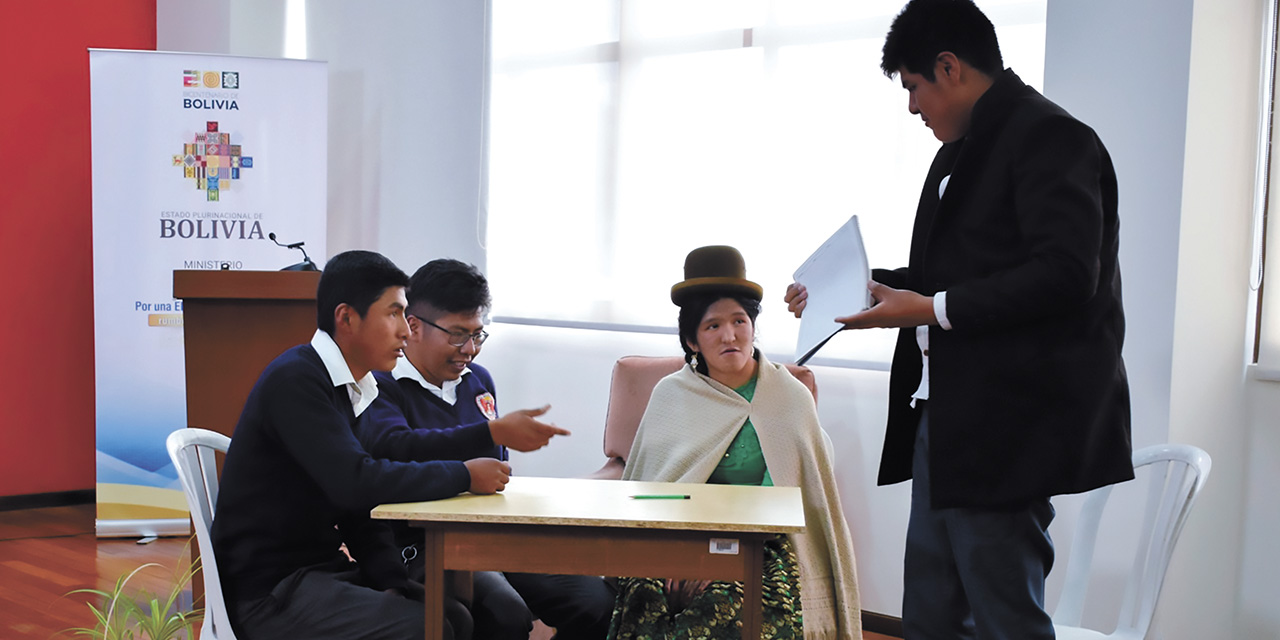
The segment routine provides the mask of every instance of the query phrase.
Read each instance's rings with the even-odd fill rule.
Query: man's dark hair
[[[694,352],[689,345],[690,342],[697,343],[698,327],[710,306],[722,299],[732,299],[741,305],[754,326],[761,309],[761,301],[727,292],[712,291],[704,293],[690,295],[680,307],[678,319],[678,332],[681,346],[684,352],[686,363],[690,362]],[[700,359],[696,370],[705,375],[709,375],[705,359]]]
[[[373,303],[381,297],[387,288],[408,286],[408,276],[386,257],[376,252],[353,250],[338,254],[327,262],[322,272],[317,291],[317,324],[319,328],[332,336],[335,329],[334,313],[337,306],[344,303],[350,305],[363,319]]]
[[[424,307],[441,314],[481,312],[487,311],[492,303],[487,279],[475,266],[453,259],[436,259],[425,264],[416,271],[410,280],[407,298],[409,308],[420,313],[429,313]]]
[[[931,83],[935,81],[934,67],[938,54],[948,51],[979,71],[993,78],[1001,73],[1004,67],[994,27],[990,21],[971,0],[911,0],[894,20],[886,38],[882,53],[881,70],[891,79],[902,69],[922,76]]]

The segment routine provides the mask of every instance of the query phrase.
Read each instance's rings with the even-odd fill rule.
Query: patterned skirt
[[[742,582],[713,581],[680,611],[672,613],[664,580],[655,578],[621,578],[608,636],[609,640],[741,640],[741,608],[744,597]],[[781,536],[765,542],[762,583],[763,613],[762,631],[765,638],[798,640],[803,638],[799,566],[793,547],[788,537]]]

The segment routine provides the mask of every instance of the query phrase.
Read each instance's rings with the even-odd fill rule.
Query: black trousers
[[[903,622],[905,640],[1052,640],[1055,636],[1050,618],[1044,609],[1044,583],[1054,561],[1054,548],[1047,529],[1055,514],[1048,498],[1035,499],[1024,505],[1001,510],[970,508],[933,509],[930,504],[929,441],[928,406],[922,412],[914,450],[912,499],[906,544],[904,575]]]
[[[268,596],[252,600],[228,603],[235,633],[240,640],[275,640],[281,638],[306,638],[310,640],[415,640],[423,637],[425,625],[425,609],[420,601],[366,587],[359,583],[359,571],[355,569],[336,571],[331,568],[309,568],[299,570],[279,582]],[[445,626],[445,640],[461,640],[448,619]]]
[[[604,640],[607,634],[617,592],[612,584],[597,576],[535,574],[521,573],[505,573],[506,578],[524,600],[533,614],[547,625],[556,629],[555,640]]]

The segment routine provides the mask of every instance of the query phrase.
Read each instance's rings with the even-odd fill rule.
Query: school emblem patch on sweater
[[[495,399],[491,393],[486,392],[475,397],[475,401],[483,415],[489,420],[493,420],[497,419],[496,407],[496,403]]]

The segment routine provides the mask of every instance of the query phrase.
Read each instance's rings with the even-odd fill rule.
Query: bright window
[[[780,301],[793,269],[852,214],[858,214],[872,266],[893,268],[906,265],[912,220],[922,181],[939,143],[906,109],[907,93],[878,70],[884,35],[903,0],[542,0],[493,0],[489,199],[487,262],[498,315],[551,323],[674,327],[676,312],[669,299],[669,286],[681,279],[684,255],[705,244],[732,244],[744,252],[750,277],[765,287],[765,310],[760,319],[760,342],[768,352],[792,353],[797,324]],[[1046,0],[992,0],[978,3],[997,26],[1005,62],[1032,86],[1042,87]],[[888,362],[892,346],[892,331],[843,334],[821,353],[864,362]]]

